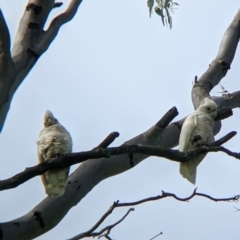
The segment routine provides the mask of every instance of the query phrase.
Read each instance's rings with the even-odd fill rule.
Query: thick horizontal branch
[[[214,120],[215,122],[221,120],[225,119],[233,115],[233,113],[232,109],[228,108],[222,108],[217,111],[217,115]]]
[[[173,161],[180,162],[186,162],[190,160],[194,157],[200,154],[208,152],[216,152],[220,151],[238,159],[240,159],[240,154],[232,152],[224,147],[216,146],[222,144],[234,136],[237,132],[232,132],[215,142],[210,147],[204,146],[200,147],[193,151],[187,153],[179,152],[178,150],[164,149],[157,147],[138,145],[123,145],[119,147],[94,149],[90,151],[76,153],[72,153],[51,161],[44,162],[33,167],[26,168],[24,171],[8,179],[0,181],[0,190],[4,190],[16,187],[30,179],[38,175],[44,174],[43,173],[48,170],[66,167],[83,162],[89,159],[97,159],[116,155],[127,154],[144,154],[150,156],[154,156],[166,158]]]
[[[163,190],[161,195],[153,196],[155,197],[150,197],[136,201],[133,202],[119,203],[119,200],[115,201],[113,204],[108,210],[99,220],[92,228],[85,232],[79,234],[67,240],[77,240],[81,239],[85,237],[108,236],[109,236],[111,229],[124,220],[124,219],[129,213],[129,212],[135,210],[131,207],[126,214],[117,222],[114,224],[108,226],[97,232],[94,232],[107,217],[112,213],[115,208],[124,207],[134,206],[142,204],[148,202],[161,200],[165,198],[173,198],[177,200],[178,201],[187,202],[196,196],[198,196],[203,197],[215,202],[228,202],[235,201],[233,202],[239,201],[240,197],[240,195],[236,195],[232,197],[222,198],[216,198],[209,195],[208,194],[198,193],[196,188],[190,196],[183,198],[179,197],[172,193],[169,193],[164,191]],[[161,233],[150,239],[154,239],[157,236],[163,234]],[[102,235],[105,231],[107,233],[103,235]]]
[[[228,108],[234,109],[235,108],[240,108],[240,91],[236,91],[236,92],[224,94],[223,96],[213,97],[212,98],[218,105],[219,107],[223,108],[227,107]]]

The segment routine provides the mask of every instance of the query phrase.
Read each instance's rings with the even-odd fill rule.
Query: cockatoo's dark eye
[[[205,108],[209,111],[212,109],[209,107]]]

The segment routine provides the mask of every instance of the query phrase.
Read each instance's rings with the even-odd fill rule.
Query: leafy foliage
[[[170,14],[170,12],[174,13],[175,7],[180,5],[176,2],[171,1],[173,0],[155,0],[156,4],[155,9],[156,14],[160,16],[162,20],[163,25],[169,26],[170,30],[172,27],[172,18]],[[154,0],[147,0],[147,5],[149,9],[149,16],[150,18],[152,14],[152,10],[154,6]],[[166,16],[166,18],[164,14],[164,10],[165,10]]]

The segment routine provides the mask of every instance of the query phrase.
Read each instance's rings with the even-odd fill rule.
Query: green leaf
[[[149,17],[151,17],[153,5],[154,5],[154,0],[147,0],[147,5],[149,9]]]
[[[167,16],[167,18],[170,30],[172,27],[172,18],[168,10],[168,8],[165,8]]]
[[[172,28],[172,18],[173,17],[169,16],[169,24],[171,30]]]
[[[162,22],[165,27],[164,19],[164,15],[162,9],[158,6],[155,7],[155,11],[160,17],[161,15]]]
[[[165,8],[169,8],[170,6],[170,4],[171,0],[166,0],[164,6]]]

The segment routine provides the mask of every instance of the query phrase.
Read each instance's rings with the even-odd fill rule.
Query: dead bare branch
[[[175,106],[173,107],[158,121],[155,125],[156,126],[163,129],[167,127],[174,118],[178,115],[178,111],[176,107]]]
[[[104,237],[108,239],[112,239],[109,236],[110,232],[112,229],[113,228],[124,220],[128,215],[131,211],[134,211],[134,208],[130,208],[127,212],[120,220],[115,223],[111,225],[107,226],[98,232],[94,233],[93,232],[93,236],[99,236],[99,238]],[[104,234],[102,233],[107,232]]]
[[[220,146],[227,142],[228,141],[238,133],[235,131],[233,131],[229,133],[224,136],[211,144],[209,145],[212,147],[216,146]]]
[[[183,198],[181,198],[172,193],[170,193],[162,191],[162,194],[157,196],[153,197],[146,198],[138,201],[126,203],[118,203],[117,207],[125,207],[134,206],[147,202],[159,200],[161,199],[170,197],[183,202],[187,202],[196,196],[200,196],[216,202],[228,202],[233,201],[235,202],[239,200],[240,199],[240,195],[236,195],[232,197],[224,198],[216,198],[206,194],[201,193],[197,193],[197,187],[190,196]]]
[[[81,239],[85,237],[92,237],[99,236],[99,238],[104,237],[110,237],[108,236],[110,233],[111,229],[115,227],[117,225],[124,220],[131,211],[134,211],[134,208],[130,208],[127,212],[120,220],[113,224],[108,226],[97,232],[94,232],[100,225],[113,211],[117,206],[118,202],[119,201],[117,201],[113,203],[107,211],[98,221],[92,228],[85,232],[79,234],[67,240],[76,240]],[[104,234],[102,233],[107,232]]]
[[[113,132],[109,134],[97,147],[96,147],[92,149],[103,148],[107,148],[119,135],[119,133],[117,132]]]
[[[159,236],[163,234],[163,232],[160,232],[160,233],[156,235],[150,239],[148,240],[152,240]]]
[[[178,201],[187,202],[196,196],[198,196],[203,197],[215,202],[235,202],[239,201],[240,197],[240,195],[236,195],[232,197],[224,198],[216,198],[204,193],[197,193],[197,187],[190,196],[183,198],[176,196],[175,194],[162,191],[162,194],[154,197],[151,197],[139,200],[134,202],[120,203],[119,204],[119,200],[115,201],[113,204],[108,210],[92,228],[85,232],[79,234],[67,240],[77,240],[81,239],[85,237],[94,237],[98,236],[99,238],[104,237],[108,239],[111,239],[109,235],[111,230],[117,225],[125,219],[130,212],[130,211],[134,211],[134,208],[130,208],[126,214],[118,221],[115,223],[104,228],[97,232],[94,232],[107,217],[112,213],[115,208],[121,207],[125,207],[134,206],[144,203],[152,201],[155,201],[170,197],[175,199]],[[158,236],[163,234],[161,231],[160,233],[156,235],[152,238],[149,240],[152,240]]]

